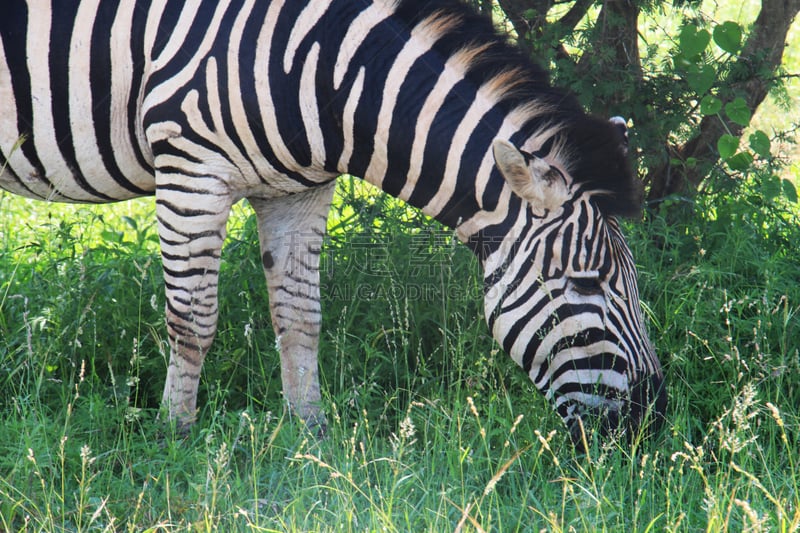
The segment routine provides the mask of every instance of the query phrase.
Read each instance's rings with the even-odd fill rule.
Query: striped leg
[[[215,178],[192,178],[182,184],[166,183],[160,175],[156,192],[158,228],[161,245],[166,297],[166,318],[170,347],[170,358],[162,401],[162,406],[168,410],[169,420],[176,420],[181,427],[186,427],[195,421],[197,393],[202,364],[216,333],[218,310],[217,294],[220,258],[231,202],[226,193],[213,194]]]
[[[249,199],[258,216],[262,256],[269,292],[271,315],[281,359],[281,372],[284,397],[292,411],[310,426],[324,428],[325,420],[319,404],[321,398],[318,369],[318,349],[321,320],[319,281],[319,264],[321,245],[325,233],[327,216],[335,186],[335,181],[315,189],[276,199]]]

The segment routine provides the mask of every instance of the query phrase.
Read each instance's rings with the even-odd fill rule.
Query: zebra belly
[[[78,172],[73,168],[66,172],[49,172],[46,168],[43,173],[24,159],[21,148],[17,149],[9,155],[0,151],[0,156],[6,160],[6,165],[0,173],[0,189],[25,197],[48,201],[74,203],[108,203],[151,195],[155,187],[154,175],[150,174],[126,177],[142,185],[141,191],[131,191],[120,188],[113,191],[113,195],[101,192],[91,186],[94,177],[108,174],[101,158],[96,165],[87,165],[87,170]]]
[[[99,203],[116,201],[151,194],[155,187],[151,155],[140,125],[138,85],[143,75],[142,62],[131,53],[131,28],[136,19],[135,2],[110,2],[54,3],[47,8],[31,2],[25,4],[16,3],[0,24],[0,188],[29,197],[57,201]],[[112,25],[93,25],[94,20],[113,19]]]

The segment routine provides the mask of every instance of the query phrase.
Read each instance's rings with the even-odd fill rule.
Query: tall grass
[[[785,225],[780,240],[744,207],[732,209],[732,221],[716,215],[681,227],[667,226],[657,217],[629,228],[653,339],[665,365],[670,397],[667,428],[655,440],[625,445],[594,441],[587,456],[576,455],[557,417],[527,379],[491,341],[480,313],[480,280],[476,263],[451,234],[385,196],[368,194],[358,182],[342,181],[323,266],[324,316],[321,362],[328,435],[320,441],[283,410],[277,361],[253,221],[246,206],[237,207],[223,259],[220,332],[203,371],[199,421],[186,437],[156,419],[167,356],[163,319],[163,293],[149,201],[92,210],[31,203],[4,195],[0,201],[0,530],[19,531],[374,531],[695,531],[794,531],[800,528],[800,382],[800,256],[783,242],[798,242],[798,226]]]

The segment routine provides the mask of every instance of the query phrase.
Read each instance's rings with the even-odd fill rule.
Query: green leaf
[[[690,60],[682,53],[678,53],[673,56],[673,60],[674,70],[680,73],[685,73],[695,62]]]
[[[699,29],[696,25],[688,24],[683,27],[679,36],[679,44],[681,52],[688,58],[696,57],[704,51],[710,42],[711,36],[708,31],[704,29]]]
[[[134,230],[138,230],[138,225],[135,219],[131,217],[124,215],[120,217],[124,222]]]
[[[714,42],[723,50],[731,54],[737,54],[741,47],[742,35],[742,28],[737,22],[727,21],[715,27],[713,33]]]
[[[124,240],[124,233],[115,231],[107,230],[102,230],[101,235],[104,241],[111,243],[122,243]]]
[[[714,115],[718,114],[721,110],[723,105],[720,99],[712,95],[707,95],[703,97],[700,103],[700,110],[703,115]]]
[[[787,200],[793,203],[798,203],[798,195],[797,190],[795,186],[791,181],[787,179],[783,179],[782,184],[783,194]]]
[[[749,152],[739,152],[734,155],[726,160],[726,162],[731,169],[735,171],[745,171],[749,169],[752,164],[753,160],[753,155]]]
[[[725,133],[717,142],[717,148],[721,158],[726,160],[734,155],[739,145],[739,138]]]
[[[761,195],[767,200],[773,200],[782,193],[782,184],[780,178],[773,174],[772,176],[765,178],[760,187]]]
[[[686,80],[692,90],[693,90],[700,95],[705,94],[712,86],[716,78],[717,73],[715,68],[711,65],[699,63],[701,64],[694,64],[690,66],[686,75]]]
[[[684,160],[677,158],[670,158],[670,162],[671,166],[677,167],[696,168],[698,160],[694,157],[689,157]]]
[[[757,130],[749,136],[749,144],[752,150],[760,156],[764,158],[769,158],[771,155],[771,143],[769,137],[762,130]]]
[[[740,125],[745,126],[749,124],[752,114],[745,100],[738,96],[737,98],[725,105],[725,112],[732,121]]]

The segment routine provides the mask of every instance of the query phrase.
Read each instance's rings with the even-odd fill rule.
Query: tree
[[[671,197],[692,197],[699,191],[736,173],[748,170],[756,157],[771,160],[769,137],[763,132],[754,132],[747,148],[739,150],[740,139],[751,117],[770,91],[780,84],[783,55],[789,30],[800,9],[800,0],[761,0],[759,15],[748,29],[733,21],[711,21],[701,12],[701,0],[677,0],[668,5],[650,0],[497,0],[521,46],[540,61],[552,63],[556,83],[572,88],[592,112],[608,116],[621,115],[633,120],[636,145],[639,151],[641,173],[648,188],[648,203],[655,208]],[[662,32],[649,42],[640,26],[643,13],[652,16],[667,13],[681,18],[677,34],[669,35]],[[796,200],[796,192],[791,184],[783,184],[788,198]]]

